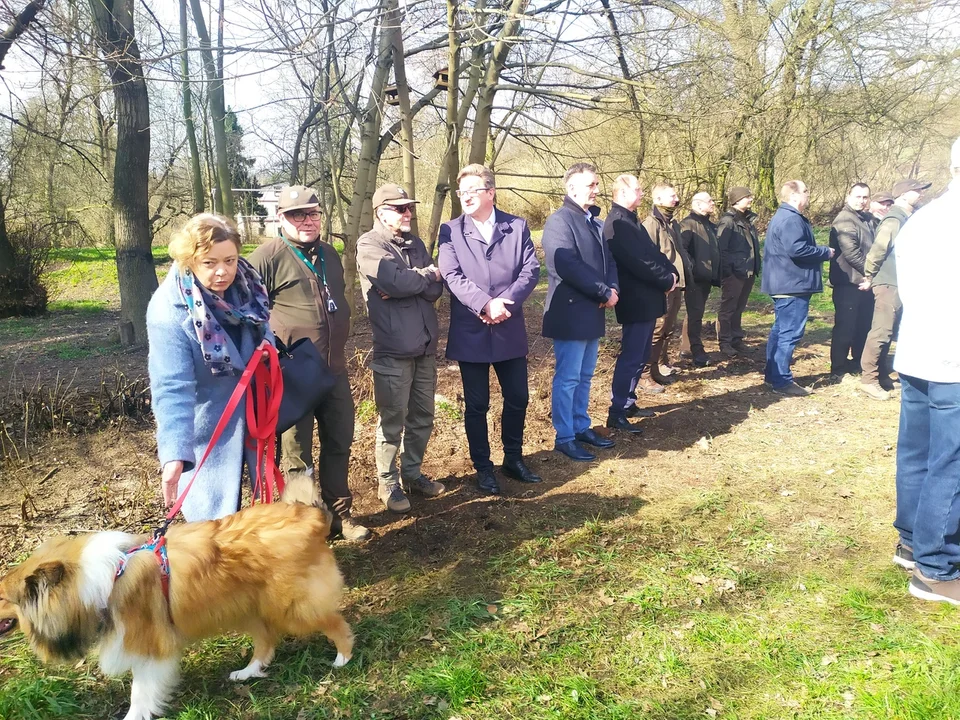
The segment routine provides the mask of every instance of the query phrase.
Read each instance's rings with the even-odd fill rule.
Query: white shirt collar
[[[481,222],[471,217],[484,243],[489,244],[492,240],[496,222],[496,210],[494,209],[486,220]]]

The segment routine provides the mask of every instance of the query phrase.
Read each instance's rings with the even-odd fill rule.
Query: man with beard
[[[679,280],[677,286],[667,294],[667,312],[656,321],[649,360],[644,364],[637,387],[644,392],[655,394],[663,393],[665,384],[669,384],[668,376],[674,372],[668,365],[668,342],[677,320],[684,291],[690,278],[690,262],[680,240],[680,226],[674,215],[679,202],[678,194],[672,185],[661,183],[652,188],[653,207],[650,215],[643,221],[642,225],[656,246],[676,268]]]
[[[413,207],[418,201],[411,199],[404,188],[394,184],[385,184],[375,191],[372,202],[375,216],[374,228],[357,239],[357,260],[362,292],[367,306],[373,335],[373,358],[369,363],[373,375],[374,397],[378,412],[375,456],[379,480],[378,497],[391,512],[402,513],[409,511],[411,506],[404,490],[430,497],[441,494],[446,488],[421,473],[423,457],[434,426],[436,378],[436,350],[439,337],[438,319],[434,305],[443,293],[442,276],[432,262],[421,239],[410,232]]]
[[[833,289],[833,302],[835,309],[835,320],[831,341],[831,374],[840,377],[849,372],[859,373],[862,354],[867,335],[870,329],[873,311],[873,294],[859,291],[859,286],[863,281],[864,262],[874,239],[873,217],[868,211],[870,195],[869,187],[863,183],[855,183],[846,198],[845,204],[834,220],[830,234],[830,247],[834,249],[834,255],[830,263],[829,279]]]
[[[322,218],[319,200],[314,190],[303,186],[290,186],[281,190],[277,210],[281,236],[258,247],[249,259],[264,280],[270,300],[270,323],[276,337],[288,346],[305,337],[311,340],[337,377],[337,382],[318,407],[281,435],[281,469],[284,473],[303,472],[315,477],[319,483],[322,500],[334,515],[332,533],[340,532],[347,540],[363,540],[369,536],[369,530],[351,519],[352,495],[347,484],[349,462],[354,432],[354,407],[346,365],[345,348],[350,326],[350,308],[347,304],[341,259],[333,246],[321,240]],[[320,441],[319,472],[314,473],[313,438],[315,420]]]
[[[757,277],[760,273],[761,258],[758,234],[753,221],[756,216],[751,210],[754,196],[748,187],[738,186],[728,191],[728,209],[720,219],[718,227],[718,235],[722,264],[722,289],[717,329],[720,352],[730,358],[746,350],[743,342],[745,335],[741,325],[742,316]]]

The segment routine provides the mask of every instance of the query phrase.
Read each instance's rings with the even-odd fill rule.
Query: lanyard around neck
[[[321,269],[319,272],[311,261],[303,254],[301,250],[285,238],[281,237],[284,243],[293,250],[299,258],[320,280],[325,289],[329,290],[326,279],[325,270],[325,261],[322,249],[318,247],[318,255],[320,262]]]

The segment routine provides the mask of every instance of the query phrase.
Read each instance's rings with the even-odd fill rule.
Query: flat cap
[[[372,204],[375,209],[383,205],[398,206],[402,206],[420,203],[418,201],[410,198],[405,189],[396,184],[384,184],[377,189],[373,195]]]
[[[925,183],[917,179],[905,179],[896,183],[893,188],[891,193],[895,199],[906,193],[912,191],[920,192],[930,187],[931,183]]]
[[[892,203],[895,201],[895,197],[891,194],[886,192],[882,192],[875,193],[871,198],[872,202],[887,203]]]
[[[320,203],[316,192],[312,189],[302,185],[293,185],[282,189],[278,201],[277,211],[282,212],[313,207],[318,207]]]

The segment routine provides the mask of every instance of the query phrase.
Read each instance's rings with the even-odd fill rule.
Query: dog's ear
[[[24,600],[29,602],[36,603],[42,594],[57,586],[63,579],[66,570],[63,563],[56,561],[40,564],[24,581]]]

